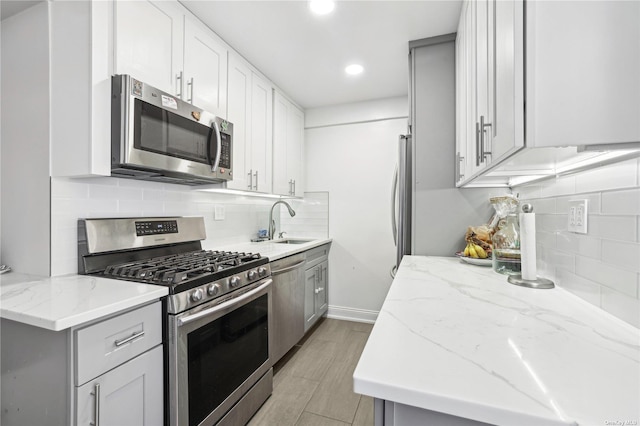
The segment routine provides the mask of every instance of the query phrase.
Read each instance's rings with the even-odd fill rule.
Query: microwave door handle
[[[212,129],[213,128],[216,135],[216,141],[217,139],[216,148],[216,152],[215,159],[211,165],[212,167],[212,172],[215,172],[217,169],[219,164],[221,153],[221,136],[219,127],[217,122],[215,120],[212,125]],[[211,152],[211,148],[209,148],[209,152]]]

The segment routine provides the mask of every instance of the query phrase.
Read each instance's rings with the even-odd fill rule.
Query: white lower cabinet
[[[76,388],[77,425],[126,426],[143,426],[161,425],[163,421],[163,362],[162,347],[158,346],[153,349],[94,379]]]

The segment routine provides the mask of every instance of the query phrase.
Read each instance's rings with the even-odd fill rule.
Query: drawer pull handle
[[[130,337],[125,338],[121,340],[117,340],[114,342],[116,347],[119,347],[126,344],[131,342],[136,339],[143,336],[145,333],[144,331],[140,331],[140,332],[132,334]]]

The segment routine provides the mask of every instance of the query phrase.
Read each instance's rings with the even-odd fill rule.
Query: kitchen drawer
[[[322,262],[327,259],[329,254],[330,244],[326,244],[319,247],[311,249],[306,252],[306,268],[312,267]]]
[[[151,304],[75,331],[76,370],[75,379],[75,384],[79,386],[146,351],[162,342],[162,329],[161,302]]]

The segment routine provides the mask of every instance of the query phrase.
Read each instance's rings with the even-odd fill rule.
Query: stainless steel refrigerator
[[[440,256],[453,256],[464,247],[464,235],[468,226],[486,223],[493,212],[488,200],[493,195],[508,191],[482,188],[457,189],[455,183],[455,34],[409,42],[409,97],[410,107],[408,135],[400,135],[398,143],[398,166],[392,198],[392,223],[397,250],[396,268],[405,254]]]

